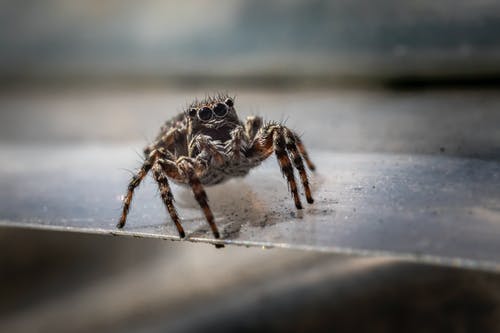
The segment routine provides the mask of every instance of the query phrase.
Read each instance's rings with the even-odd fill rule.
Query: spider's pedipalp
[[[224,163],[224,156],[220,151],[222,148],[220,142],[212,140],[209,136],[199,134],[194,137],[191,142],[189,149],[190,153],[197,156],[199,160],[208,161],[213,161],[214,165],[220,165]]]
[[[231,134],[231,140],[226,143],[225,150],[227,154],[232,161],[238,162],[244,157],[244,153],[248,146],[248,140],[244,129],[241,125],[235,128],[235,129],[231,131],[230,136]]]
[[[253,140],[261,127],[262,127],[263,121],[261,117],[257,116],[251,116],[246,118],[245,129],[247,136],[249,140]]]

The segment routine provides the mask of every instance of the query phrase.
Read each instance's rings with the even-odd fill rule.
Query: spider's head
[[[234,107],[234,99],[227,96],[220,95],[216,97],[210,97],[202,101],[191,104],[186,113],[189,123],[189,129],[192,134],[196,134],[201,133],[212,137],[215,139],[224,141],[230,138],[229,132],[240,123]]]

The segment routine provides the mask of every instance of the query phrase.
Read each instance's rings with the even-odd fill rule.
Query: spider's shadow
[[[271,177],[264,180],[233,179],[223,184],[206,188],[210,206],[216,218],[216,223],[221,233],[222,239],[238,239],[243,228],[263,228],[291,220],[301,220],[304,215],[332,215],[331,203],[317,196],[314,205],[310,206],[303,200],[305,210],[296,210],[293,204],[293,200],[280,177]],[[176,205],[180,213],[183,225],[187,233],[187,237],[211,237],[211,231],[203,216],[198,203],[194,200],[192,191],[185,187],[178,187],[175,191]],[[137,226],[136,229],[150,228],[159,233],[176,233],[175,229],[168,226],[171,221],[168,216],[164,216],[166,220],[160,225],[156,224]],[[318,193],[317,189],[321,186],[322,178],[317,172],[311,179],[311,185],[313,193]],[[196,215],[187,212],[183,214],[187,210],[195,211]],[[266,182],[266,186],[259,185]],[[302,192],[301,197],[305,199]],[[132,225],[130,229],[135,229]]]
[[[235,179],[224,184],[207,189],[208,195],[210,199],[210,205],[216,217],[216,221],[221,231],[223,239],[237,239],[243,227],[260,228],[268,227],[292,219],[301,219],[306,214],[324,214],[324,210],[312,207],[306,207],[306,211],[294,209],[292,198],[285,187],[281,189],[282,182],[278,181],[274,190],[276,193],[267,193],[264,195],[259,195],[253,186],[240,179]],[[208,225],[204,224],[188,235],[188,237],[200,237],[205,236],[210,233],[210,229]],[[193,203],[193,208],[197,208],[197,204],[192,200],[190,192],[186,191],[181,196],[183,201],[191,200]],[[313,181],[312,184],[313,191],[319,186],[319,182]],[[278,197],[283,199],[275,201]]]
[[[280,214],[275,213],[274,211],[270,212],[265,198],[263,198],[256,193],[253,188],[241,179],[233,180],[221,185],[206,189],[210,202],[210,206],[216,217],[216,222],[220,229],[223,239],[235,239],[239,236],[241,229],[244,225],[249,225],[253,227],[261,227],[274,224],[280,221]],[[204,224],[193,232],[187,237],[199,237],[204,236],[211,232],[208,225]],[[187,200],[191,194],[185,191],[182,200]]]

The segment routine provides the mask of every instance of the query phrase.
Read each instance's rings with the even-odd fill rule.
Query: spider
[[[123,208],[121,217],[117,225],[118,229],[124,227],[135,190],[150,171],[158,185],[161,198],[181,237],[186,237],[174,204],[174,199],[168,180],[191,187],[195,198],[202,210],[215,238],[220,238],[204,187],[221,183],[233,177],[241,177],[247,175],[249,170],[257,166],[274,152],[282,172],[287,181],[297,209],[302,209],[302,206],[292,165],[297,169],[305,194],[306,199],[309,204],[313,203],[308,177],[304,165],[304,159],[311,172],[315,169],[298,135],[288,128],[276,122],[264,123],[261,117],[254,116],[248,117],[244,123],[239,119],[234,106],[234,98],[221,94],[199,101],[195,101],[183,112],[165,123],[153,143],[144,149],[145,160],[141,167],[128,183],[128,190],[123,200]]]

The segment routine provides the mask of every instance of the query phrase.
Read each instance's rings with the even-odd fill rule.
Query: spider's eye
[[[234,105],[234,103],[232,99],[231,98],[227,98],[225,101],[225,104],[230,107],[233,107]]]
[[[213,114],[211,109],[207,107],[204,107],[198,111],[198,118],[203,121],[207,121],[211,119],[213,115]]]
[[[194,117],[196,115],[197,111],[195,108],[191,108],[189,111],[189,115],[190,117]]]
[[[217,103],[213,109],[214,112],[217,117],[223,117],[227,114],[228,110],[228,108],[225,104],[221,103]]]

